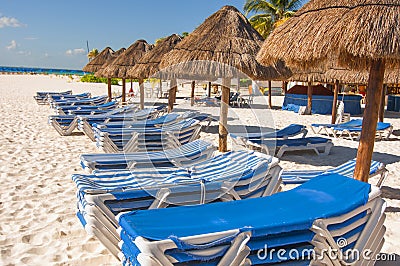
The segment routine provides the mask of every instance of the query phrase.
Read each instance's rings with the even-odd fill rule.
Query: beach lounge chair
[[[73,131],[77,128],[78,121],[75,115],[54,115],[48,117],[48,123],[53,126],[56,131],[62,136],[67,136],[71,135]]]
[[[275,138],[280,139],[288,139],[289,137],[293,137],[301,134],[303,139],[306,135],[307,135],[308,131],[304,125],[294,124],[290,124],[290,125],[282,129],[273,131],[274,132],[258,133],[246,133],[245,135],[246,139],[253,140],[259,140]],[[236,137],[236,135],[232,133],[230,134],[235,137]]]
[[[209,143],[199,139],[183,145],[175,149],[171,149],[159,152],[147,152],[127,153],[105,154],[83,154],[80,156],[82,168],[90,172],[97,170],[128,170],[133,168],[156,167],[154,168],[162,167],[185,166],[190,165],[209,159],[216,149],[216,147]]]
[[[360,136],[362,129],[362,125],[358,126],[340,125],[336,125],[338,126],[332,127],[332,131],[335,137],[342,137],[346,135],[352,140],[358,140]],[[378,122],[377,124],[376,133],[376,137],[380,140],[385,139],[389,139],[390,136],[393,130],[393,126],[389,123],[382,122]],[[385,137],[383,136],[386,135]]]
[[[250,133],[243,136],[241,136],[234,134],[230,134],[231,138],[236,145],[239,145],[252,150],[258,150],[264,152],[268,154],[275,154],[275,156],[279,158],[283,156],[284,153],[288,151],[294,151],[313,150],[318,155],[322,154],[324,155],[328,155],[333,145],[332,141],[330,139],[318,137],[289,138],[274,138],[258,138]],[[281,135],[278,130],[275,134],[278,136],[286,136],[283,134]]]
[[[141,127],[119,128],[99,128],[93,127],[97,147],[108,153],[128,152],[149,151],[158,151],[166,149],[176,148],[186,143],[196,140],[199,136],[201,128],[201,125],[199,121],[194,119],[186,119],[173,124],[160,127],[151,127],[145,128]]]
[[[48,123],[53,126],[60,135],[65,136],[71,135],[72,132],[77,128],[82,131],[79,127],[80,118],[85,117],[96,119],[101,118],[103,121],[114,114],[118,114],[123,113],[126,115],[132,110],[137,108],[133,106],[127,106],[121,108],[109,110],[104,113],[85,116],[80,117],[73,114],[65,115],[53,115],[48,117]]]
[[[62,108],[65,113],[66,110],[68,114],[79,115],[89,115],[94,113],[92,112],[101,111],[108,112],[111,110],[118,108],[118,102],[114,101],[113,101],[98,105],[91,106],[93,105],[91,105],[75,106],[71,108]]]
[[[157,117],[161,113],[158,109],[154,108],[147,108],[142,110],[138,110],[134,105],[129,105],[110,112],[106,114],[77,116],[78,122],[78,129],[85,133],[92,141],[96,141],[94,134],[93,126],[104,123],[117,122],[140,121],[148,119],[153,119]]]
[[[362,119],[353,119],[346,122],[338,124],[315,124],[317,123],[311,124],[311,127],[310,127],[313,133],[318,134],[319,134],[323,131],[328,135],[334,135],[334,133],[332,129],[333,128],[337,126],[343,126],[347,127],[348,126],[353,127],[357,127],[362,126]]]
[[[91,97],[91,93],[87,92],[86,93],[76,94],[56,94],[48,95],[48,101],[50,102],[62,100],[73,100],[86,99]]]
[[[78,186],[78,200],[79,216],[88,232],[94,234],[112,251],[118,250],[117,245],[120,239],[116,231],[118,223],[115,217],[118,213],[132,210],[154,208],[164,208],[170,206],[201,204],[220,201],[228,201],[270,195],[280,190],[280,169],[277,159],[255,152],[247,152],[241,151],[222,154],[186,169],[178,168],[168,168],[153,172],[149,171],[142,171],[107,173],[102,173],[90,176],[84,175],[74,175],[73,179]]]
[[[104,96],[98,96],[90,98],[78,99],[77,99],[55,100],[50,103],[51,108],[55,109],[58,107],[63,106],[67,106],[86,105],[98,105],[106,103],[108,99],[108,96],[106,95],[102,95]]]
[[[367,261],[362,258],[358,261],[351,256],[346,256],[348,250],[356,250],[361,253],[370,250],[372,257],[379,252],[383,244],[385,229],[383,225],[385,204],[381,198],[379,189],[362,182],[335,174],[320,176],[292,190],[265,197],[236,201],[182,207],[133,211],[117,215],[118,219],[122,253],[120,257],[125,265],[262,265],[270,264],[285,265],[346,265],[352,263],[356,265],[368,265]],[[338,257],[334,260],[322,252],[336,249]]]
[[[194,98],[194,102],[196,105],[213,106],[219,106],[219,102],[220,100],[213,97],[209,97],[205,96],[203,97],[196,97]]]
[[[353,159],[342,164],[336,167],[326,170],[284,170],[282,174],[282,179],[284,184],[301,184],[310,180],[322,174],[329,173],[335,173],[351,178],[353,178],[356,161],[357,160]],[[376,185],[377,187],[381,187],[383,183],[387,176],[388,172],[384,164],[376,161],[372,161],[370,169],[370,177],[374,176],[379,175],[380,177]]]
[[[72,91],[70,90],[62,92],[37,92],[35,96],[32,97],[37,101],[38,104],[48,104],[48,96],[51,95],[71,95],[72,93]]]

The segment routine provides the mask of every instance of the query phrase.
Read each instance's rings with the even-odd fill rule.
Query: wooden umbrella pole
[[[306,114],[311,115],[312,113],[312,95],[313,89],[311,83],[312,82],[308,82],[307,94],[308,98],[307,103],[307,107]]]
[[[223,78],[222,81],[222,90],[221,103],[220,112],[219,133],[219,151],[222,152],[226,152],[227,150],[227,138],[228,134],[227,127],[228,109],[229,105],[230,89],[231,78]]]
[[[283,91],[286,96],[287,91],[288,83],[287,81],[286,81],[283,82],[284,87]]]
[[[194,99],[195,85],[195,81],[192,81],[191,84],[191,106],[195,105],[194,104]]]
[[[170,87],[168,95],[168,111],[169,113],[172,112],[176,96],[177,87],[177,83],[176,79],[172,79],[170,83]]]
[[[268,100],[269,108],[272,109],[272,84],[271,80],[268,80]]]
[[[125,78],[122,78],[122,104],[124,105],[126,102],[126,82]]]
[[[208,97],[211,97],[211,86],[212,86],[210,81],[208,84]]]
[[[337,112],[337,104],[338,96],[339,86],[339,82],[340,81],[336,80],[334,86],[334,94],[332,106],[332,113],[331,124],[335,124],[336,120]]]
[[[108,101],[111,101],[112,99],[112,91],[111,82],[111,78],[107,78],[108,94]]]
[[[157,96],[157,97],[162,98],[163,97],[162,88],[162,80],[160,77],[159,84],[160,88],[159,93]]]
[[[140,96],[140,109],[143,110],[144,108],[144,80],[143,78],[139,78],[139,82]]]
[[[385,101],[387,88],[387,84],[384,84],[383,87],[381,99],[380,103],[379,116],[379,122],[383,122],[384,120],[385,105]]]
[[[383,84],[384,73],[385,67],[385,63],[383,59],[373,60],[370,68],[369,77],[366,95],[366,104],[363,116],[362,129],[358,149],[354,177],[358,180],[368,182],[369,175],[372,156],[376,134],[376,129],[378,117],[378,112],[380,107],[380,103]]]

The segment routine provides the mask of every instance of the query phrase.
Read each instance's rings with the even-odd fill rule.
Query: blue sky
[[[144,39],[151,44],[158,38],[175,33],[190,32],[204,21],[210,15],[225,5],[233,5],[243,12],[244,0],[155,0],[151,1],[141,0],[115,0],[111,1],[93,0],[70,0],[66,1],[52,0],[1,0],[0,9],[0,65],[9,66],[43,67],[54,68],[81,69],[87,62],[87,52],[86,43],[88,39],[90,49],[95,48],[101,50],[107,46],[117,50],[122,47],[127,47],[138,39]]]

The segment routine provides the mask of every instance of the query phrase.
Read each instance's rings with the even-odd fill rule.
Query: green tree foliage
[[[265,38],[271,33],[273,29],[285,22],[288,18],[292,17],[296,10],[302,6],[303,2],[302,0],[246,0],[245,4],[243,8],[247,17],[251,13],[255,13],[249,19],[250,22],[255,29]]]
[[[87,74],[81,77],[81,82],[98,83],[106,83],[107,85],[107,78],[100,78],[96,77],[92,74]],[[113,79],[115,78],[111,79],[111,84],[114,85],[118,85],[118,79]]]

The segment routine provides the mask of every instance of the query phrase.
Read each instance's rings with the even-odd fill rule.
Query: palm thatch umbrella
[[[368,84],[368,80],[369,74],[367,71],[358,71],[346,69],[340,69],[334,68],[336,69],[329,69],[325,74],[327,79],[334,79],[338,80],[342,83],[351,84]],[[400,84],[400,69],[395,70],[389,70],[385,71],[383,81],[384,84]]]
[[[101,74],[105,67],[106,67],[110,64],[122,53],[127,49],[124,48],[122,48],[117,51],[112,53],[111,55],[101,67],[96,71],[94,75],[97,77],[103,77],[103,75]],[[112,98],[111,82],[111,78],[107,78],[108,92],[108,98],[110,102]]]
[[[108,78],[122,78],[122,102],[125,103],[125,80],[128,76],[127,71],[133,67],[136,63],[147,51],[151,50],[152,45],[148,44],[145,40],[138,40],[128,48],[120,55],[109,65],[102,70],[102,75]],[[141,97],[142,100],[142,94]]]
[[[337,80],[342,83],[347,84],[368,84],[368,80],[369,74],[367,71],[358,71],[346,69],[339,69],[330,69],[325,73],[328,79],[333,79]],[[380,122],[383,122],[384,118],[385,99],[386,95],[386,90],[387,84],[400,84],[400,69],[390,69],[385,71],[383,80],[384,86],[382,93],[379,111],[378,118]]]
[[[220,151],[227,151],[227,118],[229,99],[230,79],[236,77],[239,71],[247,75],[252,79],[265,80],[281,77],[282,74],[277,71],[274,67],[265,67],[261,65],[255,60],[255,56],[259,50],[263,40],[259,33],[253,29],[246,17],[238,11],[235,7],[229,6],[225,6],[209,17],[191,33],[186,37],[171,51],[164,56],[160,64],[161,69],[172,65],[174,72],[180,75],[194,75],[203,76],[205,80],[211,77],[223,77],[220,118],[219,135],[219,147]]]
[[[103,65],[105,63],[112,58],[112,56],[114,52],[110,47],[107,47],[101,51],[97,56],[86,65],[83,67],[83,71],[88,72],[97,72]]]
[[[138,78],[141,88],[144,92],[143,83],[143,79],[158,74],[159,70],[160,70],[159,65],[163,56],[167,53],[171,51],[182,39],[178,34],[172,34],[161,41],[151,50],[149,51],[138,60],[133,68],[128,71],[128,76],[131,77]],[[171,92],[170,89],[169,97],[168,112],[172,111],[173,107],[174,99],[173,99],[176,94],[176,85]],[[160,90],[161,88],[161,80],[162,80],[160,75]],[[171,85],[173,85],[177,82],[171,82]]]
[[[124,52],[125,52],[126,48],[122,48],[117,51],[112,53],[108,60],[105,62],[104,63],[94,74],[96,77],[105,77],[104,71],[106,67],[107,67],[113,63],[118,57],[120,55]]]
[[[267,39],[257,57],[262,64],[270,64],[278,60],[283,60],[291,67],[296,67],[304,69],[320,68],[327,65],[333,58],[338,66],[345,67],[355,70],[368,70],[369,74],[367,90],[366,105],[364,113],[363,124],[357,156],[357,161],[354,176],[358,179],[367,182],[373,150],[385,69],[400,67],[400,31],[398,25],[400,25],[400,2],[396,0],[341,0],[337,1],[323,0],[311,0],[283,25],[277,28]]]
[[[101,51],[98,55],[85,66],[84,65],[83,71],[87,72],[91,72],[93,73],[99,71],[106,62],[110,61],[113,57],[114,51],[109,47],[107,47]],[[112,96],[111,93],[111,79],[108,79],[108,97],[110,101]]]

